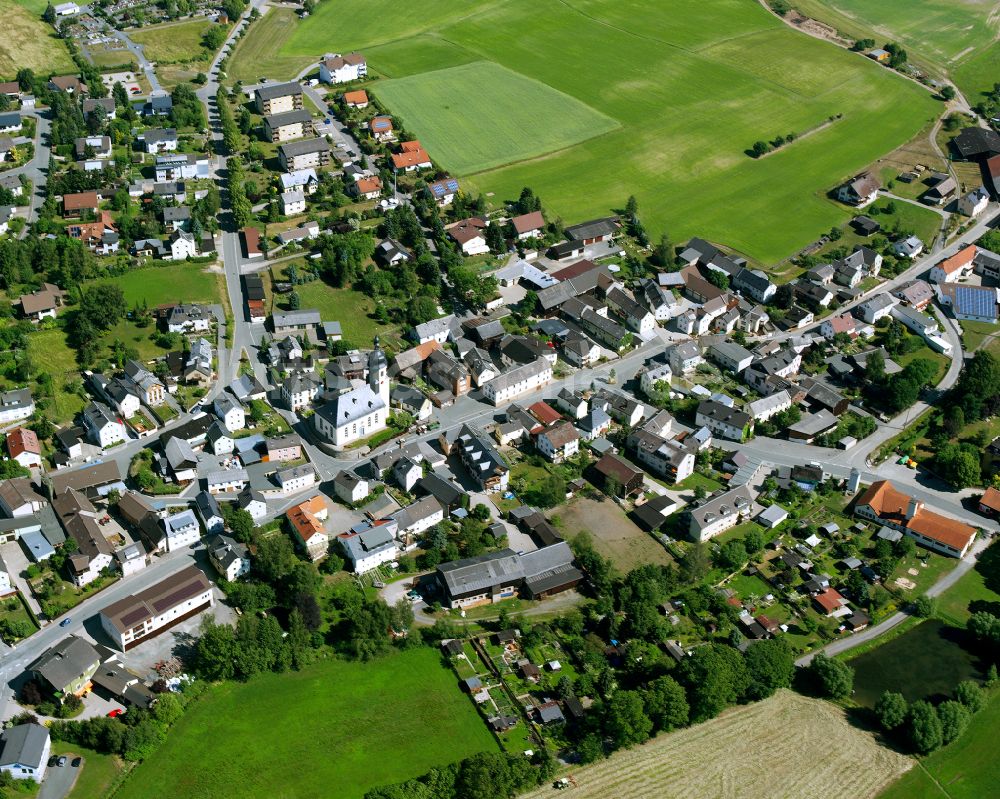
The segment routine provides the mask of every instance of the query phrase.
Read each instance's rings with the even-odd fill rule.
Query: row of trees
[[[943,745],[950,743],[962,735],[974,715],[984,706],[986,699],[982,690],[974,681],[966,680],[956,686],[954,699],[945,700],[936,706],[928,701],[919,700],[909,704],[901,693],[887,691],[882,694],[875,705],[874,711],[883,731],[918,754],[927,754]]]

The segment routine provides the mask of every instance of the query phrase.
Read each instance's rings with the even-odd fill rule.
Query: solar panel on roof
[[[452,191],[457,191],[459,187],[457,180],[451,179],[446,181],[447,188]]]
[[[960,313],[988,318],[997,318],[996,300],[994,292],[981,290],[966,286],[958,286],[956,290],[956,304]]]

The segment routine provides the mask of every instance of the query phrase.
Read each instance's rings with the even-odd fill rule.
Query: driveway
[[[37,795],[38,799],[62,799],[70,793],[79,775],[84,763],[83,759],[68,755],[67,763],[64,767],[53,766],[46,769],[46,775]]]

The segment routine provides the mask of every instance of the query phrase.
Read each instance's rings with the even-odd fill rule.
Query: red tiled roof
[[[545,221],[541,212],[538,211],[514,217],[511,221],[516,233],[521,234],[544,228]]]
[[[953,256],[940,262],[937,266],[949,275],[971,264],[977,252],[976,245],[968,245]]]
[[[96,209],[99,204],[99,198],[97,193],[93,191],[85,192],[64,195],[63,202],[64,210],[68,211],[86,209]]]
[[[589,259],[583,259],[556,272],[552,273],[552,277],[560,281],[572,279],[580,276],[589,272],[593,269],[599,266]]]
[[[980,504],[994,511],[1000,511],[1000,490],[989,486],[986,490],[980,500]]]
[[[840,608],[845,604],[844,598],[839,592],[832,588],[827,588],[826,590],[813,597],[814,601],[824,610],[827,615],[831,614]]]
[[[365,178],[357,181],[356,184],[357,190],[359,194],[368,194],[368,193],[381,191],[382,187],[380,178],[376,176],[377,177]]]
[[[11,458],[15,458],[22,453],[29,453],[39,455],[41,452],[38,437],[31,429],[20,427],[8,432],[6,440],[8,451]]]
[[[549,405],[543,401],[538,401],[528,407],[528,411],[543,424],[548,425],[560,420],[563,416]]]
[[[870,486],[857,500],[856,507],[867,506],[880,518],[894,523],[930,539],[960,551],[965,548],[976,534],[976,530],[967,524],[926,509],[922,502],[918,502],[913,518],[907,518],[911,497],[898,490],[888,481],[878,481]]]
[[[417,166],[431,163],[431,159],[424,149],[418,149],[416,150],[409,150],[396,154],[392,154],[392,161],[395,168],[400,169],[412,166]]]
[[[421,151],[424,149],[418,140],[411,140],[413,141],[402,142],[400,146],[401,148],[401,152],[414,152]]]
[[[357,90],[344,93],[344,102],[350,105],[365,105],[370,101],[365,90]]]

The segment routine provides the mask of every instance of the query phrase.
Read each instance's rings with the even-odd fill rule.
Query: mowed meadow
[[[60,74],[73,72],[74,66],[64,42],[57,37],[51,27],[40,19],[46,5],[33,2],[16,2],[12,0],[0,0],[0,16],[4,21],[4,31],[0,38],[0,79],[8,80],[14,78],[18,70],[25,67],[46,75],[52,72]]]
[[[941,109],[927,92],[863,58],[790,30],[765,10],[746,0],[665,0],[655,4],[633,0],[520,0],[468,2],[429,0],[418,15],[400,13],[392,0],[342,0],[321,5],[281,44],[280,55],[291,57],[363,49],[372,72],[383,77],[369,86],[425,142],[436,161],[463,179],[467,189],[490,194],[494,204],[517,195],[526,184],[538,191],[550,213],[570,222],[608,213],[634,193],[647,228],[655,236],[666,230],[677,241],[695,234],[726,243],[765,263],[778,261],[848,217],[848,210],[828,200],[829,189],[910,138]],[[588,135],[564,135],[559,111],[570,99],[594,112]],[[757,161],[745,154],[755,141],[791,133],[802,138]],[[502,132],[510,117],[531,119],[524,136],[510,137]],[[512,89],[523,76],[552,90],[522,93]],[[418,110],[393,87],[404,86],[422,100]],[[466,115],[462,138],[455,135],[455,116]],[[483,72],[480,62],[492,62],[506,69]],[[481,152],[485,143],[496,151],[491,158]]]

